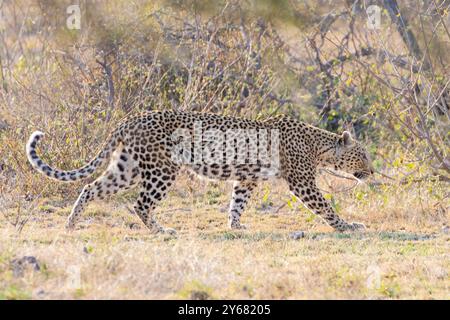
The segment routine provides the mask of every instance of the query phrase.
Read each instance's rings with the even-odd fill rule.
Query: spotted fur
[[[373,173],[369,158],[363,146],[352,138],[348,132],[338,135],[283,116],[263,121],[256,121],[210,114],[161,111],[162,112],[148,112],[127,118],[112,132],[97,156],[82,168],[69,171],[54,169],[44,162],[36,153],[36,146],[43,135],[40,131],[31,135],[26,147],[28,159],[35,169],[53,179],[70,182],[85,178],[93,174],[101,166],[109,162],[107,169],[93,182],[84,187],[73,208],[67,222],[67,228],[73,228],[77,220],[89,202],[135,187],[140,190],[133,209],[148,228],[157,232],[175,232],[159,225],[154,217],[155,207],[167,194],[181,167],[186,167],[198,174],[212,179],[229,180],[234,181],[233,189],[229,211],[229,226],[234,229],[245,228],[240,222],[241,215],[258,181],[273,178],[281,178],[287,181],[291,192],[297,197],[312,211],[321,217],[337,231],[353,230],[365,228],[362,224],[346,222],[335,213],[329,202],[325,199],[316,185],[317,168],[330,167],[337,170],[342,170],[362,179]],[[260,160],[241,163],[221,161],[209,163],[205,161],[199,162],[180,163],[174,156],[178,141],[175,133],[181,129],[206,135],[201,142],[203,148],[214,140],[214,136],[207,138],[207,132],[228,132],[232,130],[246,130],[262,137],[258,130],[265,130],[269,132],[278,132],[278,150],[279,160],[274,167]],[[251,139],[244,139],[248,144],[248,153],[260,148],[259,142],[252,144]],[[235,152],[233,160],[237,157],[237,145],[233,145],[224,152]],[[276,144],[274,138],[268,138],[267,148]],[[195,151],[190,148],[186,149],[191,152],[191,160],[195,158]],[[200,121],[203,126],[199,129],[194,125]]]

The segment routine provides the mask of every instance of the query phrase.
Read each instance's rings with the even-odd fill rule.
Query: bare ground
[[[243,222],[250,227],[246,230],[237,232],[228,230],[226,224],[226,211],[230,185],[223,183],[194,182],[182,179],[158,209],[159,221],[179,231],[177,237],[149,234],[137,217],[129,212],[130,203],[127,197],[120,197],[108,202],[99,202],[90,206],[74,232],[66,232],[63,227],[72,199],[47,198],[37,201],[29,220],[20,234],[11,222],[14,210],[0,217],[0,298],[67,299],[164,299],[168,298],[209,299],[411,299],[449,299],[449,261],[448,209],[426,192],[444,191],[446,186],[433,185],[435,189],[430,191],[427,184],[404,187],[398,191],[360,186],[348,192],[338,193],[332,200],[342,216],[351,221],[361,221],[369,227],[367,232],[355,234],[337,234],[291,199],[284,185],[276,183],[261,185],[243,216]],[[292,233],[301,230],[306,232],[304,238],[292,239]],[[22,257],[35,257],[35,262]]]

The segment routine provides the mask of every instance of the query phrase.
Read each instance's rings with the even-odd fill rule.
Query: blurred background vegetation
[[[71,195],[75,188],[34,178],[24,153],[24,144],[32,131],[39,129],[47,133],[43,157],[53,165],[65,169],[78,167],[91,158],[106,136],[119,120],[128,114],[144,110],[164,109],[209,112],[260,119],[282,113],[335,132],[349,130],[368,146],[378,173],[372,184],[398,187],[423,181],[430,183],[448,183],[450,176],[449,61],[450,37],[449,28],[449,1],[433,0],[337,0],[291,0],[201,1],[159,0],[113,1],[0,0],[0,189],[2,206],[51,194]],[[74,4],[80,7],[80,29],[68,29],[67,22],[71,15],[67,8]],[[367,8],[372,5],[380,7],[380,26],[374,29],[369,27]],[[448,210],[448,191],[435,196],[444,209]]]

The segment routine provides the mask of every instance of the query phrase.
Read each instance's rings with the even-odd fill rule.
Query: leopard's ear
[[[340,144],[344,146],[349,146],[353,144],[353,139],[348,131],[344,131],[340,139]]]

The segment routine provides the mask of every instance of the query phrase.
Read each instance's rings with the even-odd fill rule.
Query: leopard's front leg
[[[325,199],[318,188],[314,184],[304,185],[297,185],[289,182],[291,192],[304,203],[306,207],[321,217],[332,227],[336,230],[342,232],[348,230],[354,231],[357,230],[364,230],[365,228],[364,224],[358,223],[348,223],[341,218],[336,214],[328,200]]]

